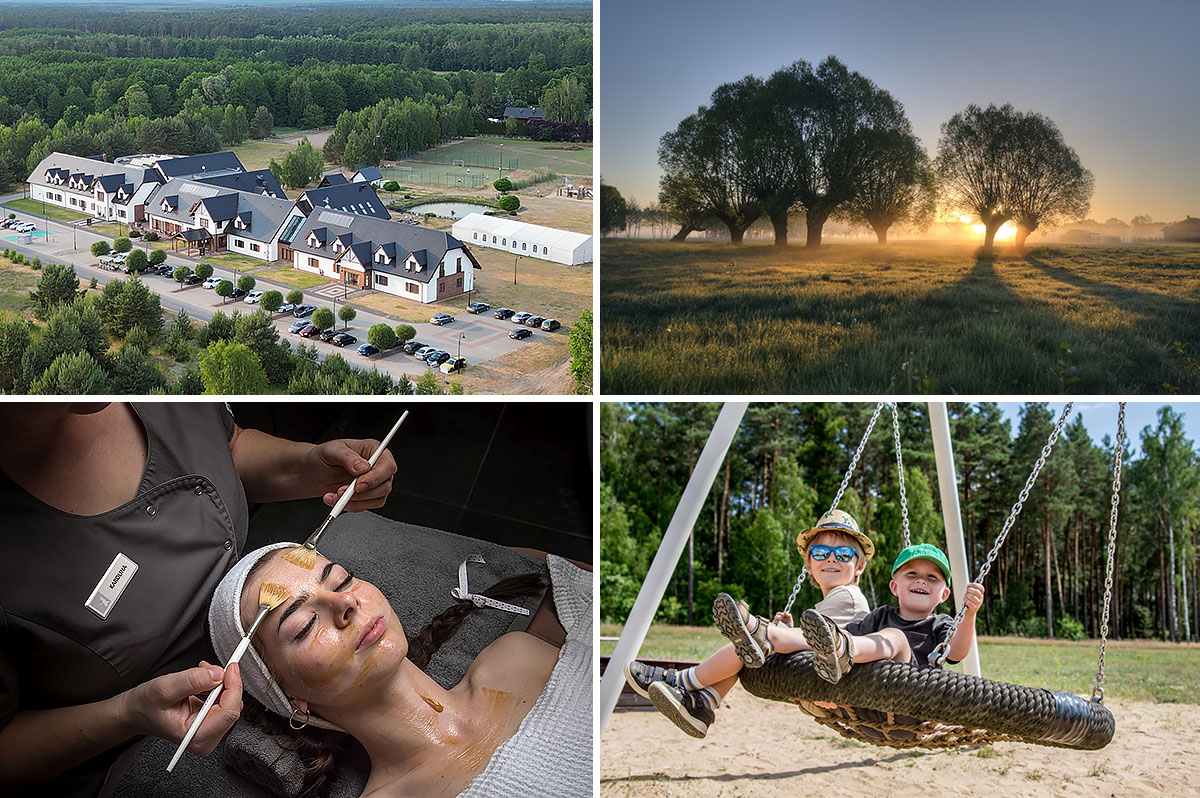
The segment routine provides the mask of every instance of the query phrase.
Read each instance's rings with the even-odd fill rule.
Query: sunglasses
[[[851,546],[840,546],[834,547],[823,545],[813,545],[808,548],[808,552],[815,561],[825,561],[832,552],[836,558],[838,562],[849,562],[859,555],[858,549]]]

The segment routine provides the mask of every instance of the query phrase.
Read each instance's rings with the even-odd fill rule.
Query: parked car
[[[20,220],[13,218],[7,218],[0,222],[0,228],[9,228],[14,226],[20,223]]]
[[[441,364],[440,367],[441,372],[447,374],[451,373],[455,371],[460,371],[465,368],[467,364],[467,359],[460,357],[455,358],[451,358]]]
[[[496,310],[493,315],[498,319],[508,319],[514,315],[515,311],[507,307],[503,307]]]
[[[311,338],[319,336],[322,331],[314,325],[310,324],[307,327],[303,328],[298,332],[301,337]]]
[[[29,222],[25,222],[15,226],[13,229],[20,233],[27,233],[35,231],[38,227],[34,224]]]
[[[416,350],[413,354],[416,359],[421,360],[425,360],[428,355],[438,350],[435,347],[426,345]]]
[[[283,303],[280,307],[277,312],[282,313],[289,313],[294,311],[296,306],[291,303]]]
[[[347,333],[337,333],[330,341],[333,345],[341,347],[350,345],[357,343],[358,339],[354,336]]]
[[[490,305],[488,303],[480,302],[472,302],[467,307],[467,312],[474,314],[479,314],[490,309]]]
[[[528,327],[539,328],[541,324],[544,320],[544,317],[534,315],[528,318],[525,323]]]
[[[197,274],[192,273],[186,277],[182,282],[186,285],[194,285],[198,284],[202,282],[201,278]]]
[[[403,351],[409,354],[413,354],[422,348],[428,346],[416,340],[410,340],[403,345]]]
[[[330,329],[321,331],[318,336],[321,341],[326,342],[330,342],[333,338],[339,334],[335,329]]]
[[[258,304],[264,292],[261,290],[253,290],[248,293],[245,300],[247,304]]]
[[[379,353],[379,349],[368,343],[362,343],[357,349],[357,354],[364,356],[372,356]]]
[[[450,353],[440,350],[436,350],[428,355],[425,362],[431,367],[437,367],[442,363],[450,359]]]
[[[512,316],[510,320],[515,324],[525,324],[526,322],[533,314],[526,312],[520,312]]]
[[[518,340],[532,336],[532,331],[527,328],[515,328],[509,331],[509,337]]]
[[[443,325],[454,321],[454,316],[444,313],[435,313],[430,319],[430,323],[437,325]]]
[[[316,310],[316,306],[311,306],[302,304],[294,308],[293,315],[298,318],[303,318],[309,316]]]
[[[171,277],[177,265],[164,263],[158,265],[155,270],[158,275],[162,276]]]
[[[293,323],[289,328],[290,333],[294,334],[299,332],[306,327],[311,325],[310,321],[300,320]]]
[[[219,277],[215,276],[211,276],[204,281],[203,286],[206,289],[214,289],[219,282],[223,279]]]
[[[248,292],[242,289],[235,287],[231,293],[230,298],[237,300],[242,298],[246,296]]]
[[[546,318],[541,323],[541,329],[545,331],[554,331],[561,328],[561,323],[557,320],[553,318]]]

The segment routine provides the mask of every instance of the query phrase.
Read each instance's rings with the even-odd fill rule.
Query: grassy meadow
[[[533,171],[544,168],[561,174],[590,176],[592,172],[593,152],[591,143],[545,142],[525,139],[493,138],[480,136],[460,140],[438,147],[433,150],[439,160],[451,162],[455,159],[464,160],[467,165],[480,164],[494,169],[502,151],[506,172],[513,157],[518,159],[518,168],[523,171]],[[428,163],[423,157],[424,153],[414,153],[411,157],[412,163]],[[399,161],[404,165],[410,161]]]
[[[1150,640],[1120,641],[1110,640],[1107,647],[1104,684],[1105,696],[1163,703],[1183,703],[1200,704],[1200,644],[1173,644]],[[1019,638],[984,638],[979,639],[979,655],[983,675],[989,679],[1085,695],[1090,693],[1098,670],[1099,640],[1071,641]],[[727,640],[713,627],[698,627],[655,625],[650,629],[640,654],[647,658],[698,662],[717,650]],[[600,635],[614,637],[621,633],[621,625],[602,624]],[[601,656],[611,655],[615,643],[601,642]],[[961,672],[963,666],[955,665],[948,669]]]
[[[1018,256],[1010,245],[998,244],[995,258],[981,258],[971,243],[828,244],[813,253],[795,244],[782,252],[769,244],[732,245],[604,239],[601,284],[601,390],[608,394],[829,393],[1198,393],[1200,384],[1200,248],[1195,245],[1034,246]]]

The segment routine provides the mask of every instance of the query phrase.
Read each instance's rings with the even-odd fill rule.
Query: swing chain
[[[1038,459],[1033,470],[1014,505],[985,562],[974,581],[981,584],[988,574],[1013,525],[1030,493],[1064,426],[1067,418],[1073,406],[1073,402],[1067,402]],[[949,645],[966,613],[967,607],[965,602],[959,609],[948,632],[929,658],[929,662],[936,667],[942,666],[947,658]]]
[[[895,445],[896,457],[898,472],[901,510],[902,514],[903,543],[902,549],[908,548],[911,544],[906,494],[904,468],[902,460],[902,456],[897,405],[894,401],[889,404],[892,416],[892,423]]]
[[[1112,591],[1121,472],[1122,468],[1124,428],[1125,421],[1126,402],[1120,402],[1119,407],[1118,423],[1116,437],[1113,489],[1110,516],[1110,528],[1107,552],[1107,564],[1104,600],[1101,627],[1101,639],[1097,678],[1090,696],[1091,700],[1102,704],[1104,695],[1103,682],[1110,607]]]
[[[829,510],[837,509],[839,503],[852,478],[855,469],[864,450],[871,433],[885,404],[882,400],[877,405],[870,420]],[[785,606],[784,611],[789,613],[796,599],[807,574],[806,568],[802,565],[801,571]],[[903,496],[903,482],[902,484],[902,498]],[[906,518],[905,516],[907,530],[907,515]]]

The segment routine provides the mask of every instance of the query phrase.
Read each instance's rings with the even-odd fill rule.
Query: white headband
[[[215,650],[222,663],[227,661],[245,634],[241,618],[241,597],[248,573],[258,561],[271,552],[280,549],[297,547],[302,544],[283,542],[269,545],[248,553],[230,569],[218,585],[210,603],[209,616],[210,635]],[[256,648],[251,644],[239,663],[244,690],[270,710],[285,718],[291,717],[293,708],[284,691],[274,679]],[[336,725],[310,714],[308,724],[332,730],[345,731]]]

